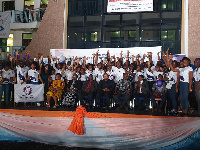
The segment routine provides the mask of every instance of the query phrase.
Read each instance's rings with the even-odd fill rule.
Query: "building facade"
[[[10,52],[12,53],[17,50],[23,51],[29,44],[33,38],[35,34],[36,33],[42,19],[47,6],[49,0],[1,0],[0,3],[0,12],[8,11],[12,11],[12,16],[11,20],[10,33],[9,38],[1,38],[0,41],[0,48],[4,53],[6,52]]]
[[[165,51],[169,46],[171,54],[177,54],[181,53],[181,34],[182,12],[182,0],[153,0],[153,11],[149,12],[125,13],[107,13],[107,6],[108,0],[69,0],[69,7],[68,30],[68,48],[81,48],[85,49],[102,47],[100,48],[117,47],[121,48],[128,47],[141,47],[162,46]]]
[[[3,46],[4,51],[8,50],[7,45],[11,49],[13,43],[14,51],[16,50],[15,46],[24,47],[29,46],[25,49],[29,51],[34,58],[39,51],[45,54],[43,55],[48,55],[50,49],[74,48],[85,49],[85,51],[89,48],[98,48],[133,47],[137,46],[141,47],[162,46],[164,51],[169,47],[172,54],[185,54],[192,59],[199,57],[200,50],[199,49],[200,44],[198,40],[200,36],[198,29],[200,28],[199,13],[199,6],[200,4],[198,0],[153,0],[154,9],[150,12],[126,13],[107,13],[107,0],[2,0],[0,3],[0,11],[12,10],[11,38],[7,39],[0,39],[0,49]],[[14,42],[12,43],[10,39]]]

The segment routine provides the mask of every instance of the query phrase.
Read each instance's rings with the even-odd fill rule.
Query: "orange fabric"
[[[84,115],[87,113],[85,107],[80,106],[76,108],[76,114],[71,124],[68,129],[69,131],[73,132],[73,133],[78,135],[82,135],[84,134],[83,130],[84,122]]]

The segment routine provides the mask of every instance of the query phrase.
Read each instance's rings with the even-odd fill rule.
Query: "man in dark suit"
[[[143,79],[145,78],[144,77],[143,75],[139,75],[138,77],[138,81],[135,84],[135,93],[134,98],[135,98],[134,102],[137,109],[138,108],[140,110],[145,110],[143,109],[148,108],[149,104],[149,96],[148,94],[149,90],[149,86],[147,81]]]
[[[84,99],[84,96],[88,96],[89,104],[90,102],[90,107],[92,107],[93,100],[94,98],[94,94],[95,94],[97,89],[97,85],[98,85],[96,81],[93,80],[93,76],[91,73],[89,76],[89,80],[88,80],[84,82],[83,81],[82,90],[82,95]]]
[[[110,98],[112,97],[115,85],[114,86],[114,81],[110,80],[109,81],[109,77],[107,73],[104,73],[103,77],[104,79],[99,82],[99,84],[97,93],[96,98],[97,102],[96,100],[97,107],[100,106],[100,98],[101,100],[102,96],[105,96],[107,105],[107,110],[109,109],[110,103]]]

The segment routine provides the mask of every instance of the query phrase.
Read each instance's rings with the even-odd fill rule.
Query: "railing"
[[[41,22],[42,19],[46,9],[45,8],[43,9],[33,10],[27,9],[23,11],[19,11],[15,10],[14,13],[14,23],[24,23],[37,22]]]
[[[19,51],[20,53],[25,50],[26,46],[0,46],[1,51],[2,49],[1,59],[6,60],[7,58],[7,52],[9,52],[13,57],[14,53],[14,52]]]

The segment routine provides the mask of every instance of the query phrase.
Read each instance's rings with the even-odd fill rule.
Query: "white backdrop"
[[[108,0],[107,11],[108,12],[134,12],[149,11],[153,11],[153,0]]]
[[[62,58],[63,56],[67,58],[71,58],[76,56],[81,58],[85,56],[88,57],[87,63],[92,63],[93,57],[92,53],[93,54],[97,52],[98,49],[99,51],[99,62],[101,57],[104,57],[104,60],[107,56],[107,51],[109,50],[111,56],[115,55],[116,57],[120,57],[121,50],[122,52],[123,50],[123,55],[124,59],[125,59],[127,55],[127,51],[129,50],[130,54],[129,53],[130,59],[131,61],[132,59],[132,55],[136,55],[140,54],[141,58],[143,57],[143,54],[147,54],[148,52],[152,52],[152,58],[155,64],[158,60],[157,53],[162,50],[160,49],[163,47],[159,46],[155,46],[157,47],[141,47],[123,48],[108,48],[90,49],[51,49],[50,52],[51,52],[53,57]],[[148,59],[147,57],[145,61],[148,61]]]

